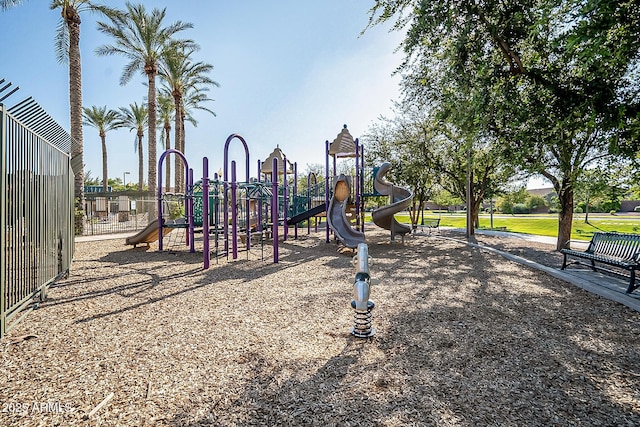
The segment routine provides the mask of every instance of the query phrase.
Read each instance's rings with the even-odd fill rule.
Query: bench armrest
[[[571,241],[570,239],[566,241],[563,246],[563,249],[570,249],[570,245]]]
[[[632,259],[637,263],[640,263],[640,251],[638,252],[637,252],[632,255]]]

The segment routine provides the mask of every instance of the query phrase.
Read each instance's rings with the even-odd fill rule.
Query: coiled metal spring
[[[354,316],[354,326],[352,330],[351,329],[351,334],[359,338],[364,338],[373,336],[375,334],[375,330],[372,326],[372,310],[375,305],[373,301],[369,300],[367,304],[367,308],[366,311],[360,310],[356,310]],[[354,299],[351,304],[354,309],[355,309],[356,304]]]

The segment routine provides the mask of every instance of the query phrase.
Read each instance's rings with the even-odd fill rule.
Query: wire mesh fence
[[[157,199],[151,194],[147,192],[109,192],[105,193],[85,193],[85,212],[83,232],[84,236],[134,232],[144,228],[156,218],[156,211]]]

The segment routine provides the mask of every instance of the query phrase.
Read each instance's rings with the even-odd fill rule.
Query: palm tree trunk
[[[138,132],[138,170],[138,176],[139,180],[138,185],[138,190],[141,191],[143,190],[144,180],[143,176],[144,172],[143,170],[144,166],[143,149],[143,132]]]
[[[81,60],[80,55],[79,41],[80,37],[80,18],[76,10],[72,6],[65,9],[67,15],[63,17],[68,28],[70,37],[69,54],[69,89],[70,111],[71,155],[71,163],[74,174],[74,193],[76,204],[76,209],[84,213],[84,172],[83,149],[82,108]],[[83,214],[76,218],[75,229],[78,234],[83,234]]]
[[[182,105],[181,95],[177,90],[172,93],[174,100],[175,116],[174,143],[177,151],[183,152],[181,145],[182,138],[181,137],[181,133],[182,129],[180,125],[181,111],[181,103]],[[176,192],[182,191],[184,187],[184,166],[181,161],[176,155],[175,160],[175,172],[176,178],[175,180]]]
[[[101,133],[102,154],[102,161],[103,183],[103,191],[104,193],[108,192],[108,173],[107,158],[106,135]]]
[[[157,175],[156,124],[156,90],[155,79],[157,72],[157,68],[154,66],[146,69],[148,80],[148,162],[149,166],[148,173],[148,189],[152,194],[156,192]],[[155,207],[152,211],[155,212]]]
[[[165,188],[170,192],[171,184],[171,161],[170,157],[165,159],[166,164],[165,183]],[[165,124],[164,128],[166,145],[164,149],[168,150],[171,148],[170,139],[170,125]]]

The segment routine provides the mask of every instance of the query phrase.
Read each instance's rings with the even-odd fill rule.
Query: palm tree
[[[207,93],[209,89],[208,87],[203,87],[189,86],[183,96],[183,105],[181,109],[182,116],[180,121],[182,129],[181,135],[182,141],[181,145],[184,149],[185,143],[185,121],[187,121],[197,128],[198,123],[193,116],[193,112],[196,110],[200,110],[205,111],[216,117],[216,113],[202,104],[205,102],[213,102],[214,100],[208,97]]]
[[[90,108],[83,108],[83,124],[94,127],[99,130],[99,135],[101,140],[102,148],[103,178],[103,191],[108,192],[108,174],[107,157],[106,132],[120,128],[123,126],[122,118],[119,113],[113,110],[107,110],[107,106],[99,107],[93,106]]]
[[[192,47],[186,47],[178,45],[171,45],[165,52],[159,64],[159,68],[160,74],[167,86],[166,91],[171,93],[174,100],[175,118],[175,141],[176,149],[185,153],[184,123],[185,114],[184,111],[184,100],[183,98],[187,90],[193,90],[200,87],[219,86],[219,84],[211,79],[207,74],[213,70],[213,66],[202,62],[193,62],[190,57],[196,49]],[[176,188],[182,188],[184,183],[184,169],[176,167]]]
[[[163,90],[161,90],[158,95],[158,111],[159,119],[162,123],[161,144],[165,150],[169,150],[171,147],[170,138],[171,124],[174,114],[174,104],[173,99],[170,94]],[[171,187],[171,163],[168,157],[165,164],[165,187],[168,191]]]
[[[111,9],[103,6],[96,5],[89,0],[51,0],[50,9],[60,9],[61,15],[61,20],[58,26],[55,41],[57,58],[60,63],[68,63],[69,67],[70,132],[71,136],[71,163],[74,174],[74,195],[76,202],[76,207],[81,210],[84,208],[84,181],[83,138],[82,119],[83,115],[82,98],[82,80],[80,50],[79,46],[80,36],[80,13],[84,11],[100,11],[104,13],[110,13]],[[5,10],[11,7],[22,4],[23,0],[0,0],[0,9]],[[83,222],[79,221],[76,225],[76,229],[83,226]]]
[[[135,72],[142,72],[147,76],[148,84],[148,152],[149,161],[148,180],[149,191],[156,192],[156,163],[157,159],[156,148],[156,126],[157,116],[156,93],[156,76],[158,72],[158,62],[170,42],[189,46],[196,45],[192,40],[182,40],[178,41],[171,39],[176,33],[193,27],[192,24],[178,21],[166,27],[162,25],[166,14],[166,7],[162,10],[155,8],[149,14],[143,4],[133,5],[127,1],[126,11],[116,14],[108,15],[112,23],[98,22],[98,30],[113,37],[114,44],[101,46],[95,51],[99,55],[121,55],[129,60],[123,71],[120,81],[123,85],[129,82]]]
[[[145,104],[140,105],[133,103],[127,108],[121,107],[120,111],[123,123],[123,127],[136,131],[138,159],[138,190],[143,191],[144,175],[143,169],[144,165],[143,154],[143,145],[144,129],[148,122],[148,110]]]

